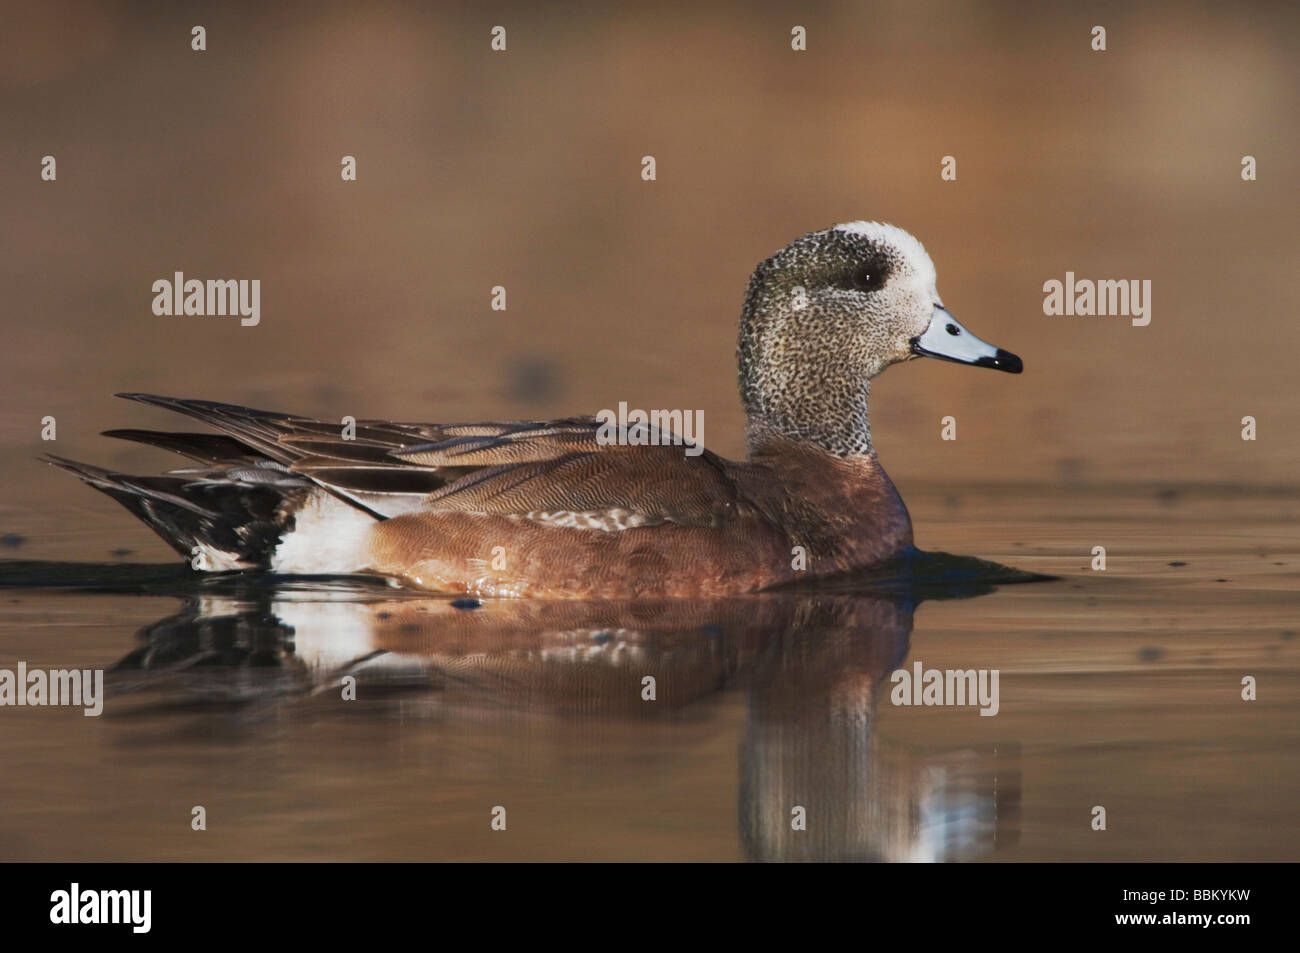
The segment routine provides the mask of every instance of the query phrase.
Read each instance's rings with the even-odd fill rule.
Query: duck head
[[[869,380],[892,364],[925,356],[1020,374],[1021,358],[974,336],[947,311],[937,291],[935,267],[920,241],[898,227],[874,222],[852,222],[803,236],[758,265],[751,278],[741,319],[738,353],[742,402],[748,415],[750,452],[757,452],[773,437],[810,442],[839,457],[873,453],[867,415]]]

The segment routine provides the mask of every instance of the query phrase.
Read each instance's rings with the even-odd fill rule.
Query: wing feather
[[[597,438],[599,423],[589,416],[552,421],[490,422],[443,424],[361,420],[345,435],[341,424],[220,403],[124,393],[127,398],[177,411],[205,422],[230,439],[205,442],[190,435],[155,435],[136,430],[120,435],[155,443],[209,461],[216,452],[229,451],[231,466],[246,466],[251,458],[264,457],[382,516],[392,516],[418,509],[480,512],[559,522],[557,514],[631,513],[633,525],[669,521],[692,526],[717,526],[740,507],[752,510],[730,475],[728,465],[708,451],[688,457],[682,445],[603,445]],[[614,523],[630,523],[623,515]]]

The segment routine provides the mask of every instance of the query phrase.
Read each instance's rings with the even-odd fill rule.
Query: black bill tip
[[[1023,361],[1016,355],[1000,348],[993,357],[981,357],[974,362],[976,366],[987,367],[1019,375],[1023,370]]]

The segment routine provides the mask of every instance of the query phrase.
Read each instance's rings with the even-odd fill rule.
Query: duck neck
[[[802,387],[786,387],[773,391],[769,388],[748,388],[742,367],[742,399],[747,415],[747,438],[750,457],[762,454],[763,448],[779,440],[811,444],[837,457],[875,457],[868,417],[869,382],[865,378],[850,385],[843,376],[806,378],[807,385]]]

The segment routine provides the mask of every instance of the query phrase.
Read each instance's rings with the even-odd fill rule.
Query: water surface
[[[178,565],[110,555],[126,524],[105,517],[81,536],[80,552],[103,546],[100,560],[11,559],[0,564],[0,663],[110,669],[104,715],[85,718],[78,709],[13,708],[0,712],[0,856],[13,860],[366,859],[913,860],[1296,859],[1300,686],[1296,657],[1298,547],[1293,532],[1300,498],[1281,490],[1245,495],[1223,488],[1129,488],[1126,492],[984,487],[963,493],[914,492],[917,523],[940,518],[969,549],[1056,579],[1032,582],[988,563],[928,558],[892,574],[819,588],[704,602],[575,603],[429,598],[355,580],[203,578]],[[925,668],[999,670],[999,713],[987,718],[974,707],[901,707],[891,703],[889,673],[921,661]],[[1107,541],[1107,571],[1092,571],[1091,540]],[[1241,701],[1242,676],[1258,679],[1258,701]],[[207,808],[208,831],[190,830],[192,806]],[[1093,806],[1107,808],[1107,831],[1090,829]],[[507,830],[490,829],[495,807],[506,808]],[[807,830],[791,830],[792,809],[805,809]],[[356,700],[343,700],[344,676],[355,677]],[[655,676],[656,699],[643,699],[645,675]],[[35,538],[12,549],[58,549]]]

